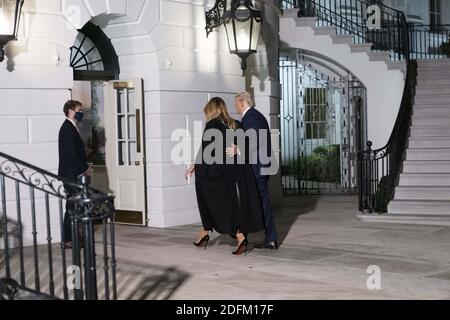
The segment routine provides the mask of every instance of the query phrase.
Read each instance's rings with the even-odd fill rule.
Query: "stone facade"
[[[211,97],[218,95],[224,98],[233,111],[233,94],[247,89],[254,92],[258,106],[269,119],[273,129],[279,129],[278,32],[278,14],[270,3],[262,8],[266,18],[258,54],[251,58],[246,77],[241,76],[239,57],[229,54],[224,30],[215,31],[206,39],[204,11],[212,6],[214,1],[200,0],[48,0],[44,1],[26,0],[18,42],[11,42],[6,48],[7,59],[0,67],[0,145],[1,151],[53,172],[57,171],[58,161],[57,134],[64,117],[62,107],[65,101],[71,97],[71,91],[74,85],[73,74],[70,64],[70,49],[77,35],[77,30],[90,21],[100,26],[110,39],[119,57],[122,79],[143,78],[144,86],[147,162],[147,190],[149,226],[166,227],[198,222],[199,218],[193,184],[187,185],[184,175],[187,165],[174,165],[171,160],[171,148],[177,143],[170,140],[174,129],[193,129],[194,121],[204,121],[202,111],[204,106]],[[278,177],[273,182],[273,201],[281,200],[281,183]],[[275,131],[273,139],[280,139]]]

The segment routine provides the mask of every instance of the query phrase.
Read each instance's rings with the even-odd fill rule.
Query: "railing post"
[[[80,177],[80,183],[83,187],[81,194],[82,201],[86,203],[83,207],[83,215],[82,219],[84,240],[84,254],[85,276],[85,286],[86,300],[98,300],[97,291],[97,279],[96,272],[95,249],[95,244],[93,220],[91,214],[91,208],[92,204],[90,203],[92,199],[90,197],[89,186],[91,182],[91,177],[83,175],[85,176]]]
[[[114,239],[114,230],[113,226],[114,220],[114,197],[100,193],[90,188],[91,177],[84,175],[80,177],[78,182],[81,189],[77,194],[68,200],[71,208],[71,214],[73,238],[73,264],[81,269],[82,264],[84,267],[84,295],[82,290],[75,291],[75,300],[98,300],[97,272],[96,261],[95,234],[94,223],[102,224],[104,229],[109,222],[111,229],[111,235],[110,244],[111,250],[113,297],[116,298],[115,279],[115,264]],[[109,286],[109,270],[108,244],[105,229],[103,231],[103,254],[105,277],[106,281],[105,286]],[[105,289],[105,298],[109,300],[109,287]],[[83,248],[83,255],[79,254]],[[81,256],[84,260],[81,264]],[[81,225],[81,228],[77,228]]]
[[[373,159],[372,152],[373,154],[372,147],[372,142],[368,140],[367,145],[367,150],[366,152],[368,157],[367,160],[367,171],[366,184],[367,188],[368,208],[369,212],[372,213],[374,205],[373,204],[372,186],[373,180],[373,175],[372,177],[373,172],[372,159]]]
[[[94,203],[89,190],[90,181],[90,177],[84,175],[79,178],[79,184],[83,187],[80,192],[68,200],[72,211],[70,215],[71,217],[73,245],[73,264],[78,267],[81,272],[82,267],[81,258],[81,249],[84,248],[83,260],[84,268],[84,291],[80,288],[75,288],[75,300],[83,300],[84,296],[86,300],[97,300],[97,284],[96,273],[95,250],[95,244],[93,223],[91,214]]]

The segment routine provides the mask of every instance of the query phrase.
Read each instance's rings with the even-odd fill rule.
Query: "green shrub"
[[[385,213],[387,212],[387,207],[389,203],[390,199],[389,186],[389,175],[381,178],[379,183],[378,186],[377,190],[374,195],[375,210],[376,212]]]
[[[450,41],[448,41],[446,42],[441,45],[441,49],[443,53],[444,54],[448,56],[449,58],[450,56]]]
[[[310,181],[332,183],[341,183],[341,168],[340,145],[331,145],[329,146],[319,147],[314,150],[312,154],[306,157],[297,159],[292,165],[290,169],[290,174],[296,175],[297,179]]]

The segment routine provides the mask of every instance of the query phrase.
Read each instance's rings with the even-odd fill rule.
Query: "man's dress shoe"
[[[269,241],[271,242],[266,242],[259,244],[254,245],[254,248],[257,249],[264,249],[277,250],[279,247],[277,242],[275,241]]]

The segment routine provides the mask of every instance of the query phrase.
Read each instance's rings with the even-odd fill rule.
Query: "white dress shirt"
[[[246,114],[251,108],[252,107],[249,107],[243,112],[242,116],[242,120],[244,118]]]
[[[70,121],[74,126],[77,130],[78,132],[79,133],[80,133],[79,129],[76,124],[75,121],[74,121],[71,119],[67,117],[65,118]]]

